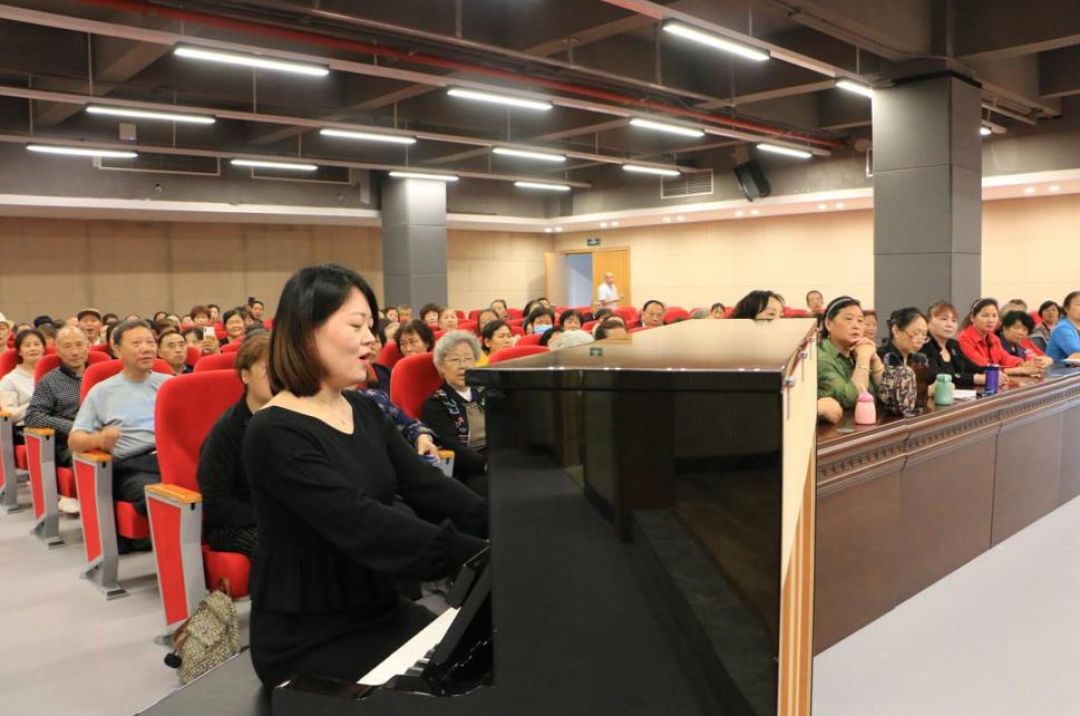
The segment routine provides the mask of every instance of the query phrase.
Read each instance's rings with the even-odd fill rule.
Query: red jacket
[[[979,367],[995,364],[1005,368],[1018,367],[1024,361],[1007,353],[1002,347],[999,338],[992,333],[982,337],[973,324],[965,329],[957,336],[957,340],[963,352],[968,359]]]

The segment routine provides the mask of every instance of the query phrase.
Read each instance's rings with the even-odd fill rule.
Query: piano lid
[[[609,339],[487,366],[468,372],[467,379],[470,385],[506,388],[553,388],[571,390],[623,390],[628,389],[777,391],[802,346],[813,340],[817,321],[809,318],[792,318],[771,321],[697,319],[634,333],[624,340]]]

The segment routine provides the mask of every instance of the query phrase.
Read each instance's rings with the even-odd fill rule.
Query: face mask
[[[545,333],[553,327],[550,325],[533,325],[533,333],[541,334]]]

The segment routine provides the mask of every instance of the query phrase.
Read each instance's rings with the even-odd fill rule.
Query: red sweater
[[[968,359],[979,367],[995,364],[1005,368],[1017,367],[1024,361],[1007,353],[1002,347],[999,338],[992,333],[982,337],[973,324],[966,328],[957,336],[957,340],[963,352]]]

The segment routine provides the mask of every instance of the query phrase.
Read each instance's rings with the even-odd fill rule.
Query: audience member
[[[503,299],[495,299],[490,303],[489,307],[496,312],[499,319],[506,321],[510,319],[506,301]]]
[[[536,303],[545,308],[552,308],[551,304],[547,297],[541,297],[536,299]]]
[[[451,308],[444,308],[440,313],[438,321],[438,328],[442,331],[447,331],[456,330],[458,326],[458,317],[456,311]]]
[[[497,312],[492,309],[482,309],[477,315],[477,333],[479,334],[488,323],[498,320],[502,320]]]
[[[4,314],[0,313],[0,351],[6,349],[10,338],[11,338],[14,322],[6,318]]]
[[[103,321],[101,312],[97,309],[93,308],[84,308],[77,313],[76,316],[79,325],[87,336],[91,345],[98,345],[105,342],[102,332]]]
[[[527,316],[523,324],[523,328],[526,334],[547,332],[553,328],[555,321],[555,313],[550,309],[537,306]]]
[[[772,320],[783,316],[783,302],[779,295],[769,290],[753,290],[738,301],[733,310],[731,318],[738,319]]]
[[[1067,359],[1080,360],[1080,319],[1080,291],[1073,291],[1068,294],[1062,304],[1063,318],[1057,322],[1051,334],[1047,347],[1047,355],[1055,361],[1062,361]]]
[[[909,307],[895,310],[887,321],[891,332],[878,350],[878,354],[885,365],[893,366],[908,365],[911,355],[920,353],[928,338],[928,323],[926,318],[918,308]],[[867,336],[871,341],[873,336]]]
[[[864,309],[864,335],[872,340],[876,340],[876,338],[878,327],[878,318],[876,310],[872,309]]]
[[[420,319],[416,319],[400,326],[395,339],[402,357],[432,351],[435,344],[434,334],[429,325]]]
[[[1014,310],[1002,315],[1001,324],[998,334],[1003,349],[1008,353],[1023,360],[1032,360],[1040,368],[1045,368],[1053,363],[1053,359],[1045,356],[1043,352],[1028,339],[1035,326],[1034,320],[1026,311]]]
[[[966,326],[960,333],[957,339],[965,355],[972,363],[983,368],[993,364],[999,365],[1004,373],[1010,375],[1037,375],[1042,371],[1033,361],[1027,361],[1009,354],[1002,347],[1000,341],[995,333],[999,321],[998,304],[994,298],[980,298],[975,301],[965,322]]]
[[[1042,302],[1039,308],[1040,323],[1031,333],[1031,340],[1033,344],[1045,353],[1049,342],[1051,332],[1059,320],[1061,315],[1061,310],[1057,303],[1052,300]]]
[[[191,346],[200,347],[204,336],[203,328],[194,326],[192,326],[181,331],[187,345]]]
[[[254,322],[263,322],[265,309],[263,302],[253,297],[249,297],[246,304],[250,315]]]
[[[243,459],[243,441],[251,416],[273,398],[266,372],[270,338],[266,332],[245,341],[237,354],[236,371],[244,386],[244,395],[221,416],[208,435],[201,449],[197,478],[204,505],[204,533],[208,546],[217,551],[238,552],[251,557],[258,540],[258,533],[249,482]]]
[[[725,319],[726,306],[722,303],[716,302],[709,308],[709,318],[714,319]]]
[[[158,311],[154,313],[152,321],[153,324],[157,324],[162,321],[164,321],[168,314],[166,311]]]
[[[120,320],[118,315],[114,313],[105,313],[102,317],[102,321],[105,325],[118,323]]]
[[[422,320],[434,330],[438,329],[439,318],[442,312],[442,307],[433,303],[428,303],[421,307],[419,315],[420,320]]]
[[[55,340],[57,332],[56,326],[50,321],[48,321],[40,325],[38,329],[43,336],[46,348],[55,347]]]
[[[412,320],[412,310],[410,306],[401,303],[397,308],[398,309],[399,323],[404,324]]]
[[[366,384],[373,385],[384,392],[389,393],[392,368],[373,361],[370,366],[372,370],[368,372]],[[386,328],[389,324],[386,318],[381,318],[376,320],[371,349],[372,355],[377,358],[387,341]]]
[[[594,342],[594,338],[586,331],[579,329],[566,329],[561,331],[548,342],[548,347],[552,350],[557,350]]]
[[[223,319],[223,325],[226,335],[226,342],[230,343],[243,340],[250,317],[245,307],[238,306],[225,312]]]
[[[985,375],[982,368],[971,362],[966,356],[955,338],[959,323],[959,316],[954,306],[946,301],[937,301],[928,308],[928,334],[930,339],[922,352],[927,356],[929,374],[933,376],[944,374],[952,375],[954,386],[966,389],[985,384]]]
[[[399,322],[399,313],[397,307],[393,306],[389,306],[384,310],[385,318],[391,323],[395,323]]]
[[[833,398],[845,409],[853,409],[860,393],[867,391],[875,394],[877,385],[884,371],[884,366],[875,349],[874,340],[863,336],[863,313],[858,300],[848,296],[841,296],[832,300],[825,309],[821,341],[818,347],[818,415],[826,420],[835,417],[835,411],[830,409],[827,402],[823,408],[820,398]]]
[[[594,336],[596,340],[611,339],[624,339],[630,336],[622,319],[612,318],[608,318],[597,325],[594,330]]]
[[[548,347],[550,342],[552,341],[554,337],[562,333],[562,329],[554,325],[551,329],[543,332],[539,340],[538,345],[545,347]]]
[[[475,336],[467,331],[452,331],[443,336],[435,345],[434,363],[444,382],[423,405],[422,421],[433,429],[440,444],[454,452],[454,475],[479,495],[487,496],[487,446],[485,420],[485,395],[483,389],[468,386],[465,381],[466,371],[475,367],[480,355],[480,348]]]
[[[558,326],[564,330],[577,330],[581,329],[585,321],[580,311],[573,309],[568,309],[559,317]]]
[[[192,367],[186,364],[187,350],[187,343],[183,336],[174,328],[170,327],[158,334],[158,356],[166,362],[174,375],[180,375],[192,372]]]
[[[1029,312],[1026,302],[1021,299],[1014,298],[1004,304],[999,311],[999,316],[1004,317],[1008,312],[1019,311],[1025,313]]]
[[[213,324],[221,320],[221,314],[220,307],[216,304],[211,303],[206,305],[210,313],[210,323]]]
[[[191,308],[190,315],[195,326],[201,327],[212,326],[211,311],[208,307],[201,305],[197,305]]]
[[[824,312],[824,301],[823,294],[817,290],[811,290],[806,295],[806,306],[812,315],[819,316]]]
[[[640,320],[642,327],[649,328],[654,328],[662,326],[664,317],[666,310],[665,304],[658,300],[650,299],[643,306],[640,315]]]
[[[703,308],[694,308],[690,313],[690,318],[695,320],[704,319],[710,318],[709,311]]]
[[[483,353],[477,361],[477,367],[487,366],[491,354],[514,344],[514,335],[509,325],[501,320],[496,319],[487,323],[481,331],[481,341]]]
[[[395,584],[403,577],[432,580],[455,575],[461,564],[485,546],[483,541],[454,529],[485,536],[487,503],[419,458],[368,399],[345,390],[365,379],[372,321],[378,310],[373,291],[360,276],[343,267],[327,264],[301,269],[288,280],[279,300],[269,355],[269,379],[274,398],[250,419],[243,450],[246,473],[250,474],[259,540],[252,571],[251,657],[257,675],[269,689],[288,678],[311,676],[353,680],[376,665],[434,618],[426,609],[399,596]],[[394,506],[398,495],[412,513]]]
[[[16,367],[0,379],[0,408],[10,414],[14,428],[14,444],[23,444],[23,431],[25,424],[25,418],[34,390],[34,372],[37,364],[44,354],[45,348],[45,339],[40,330],[31,328],[19,332],[16,336],[14,346],[16,353]]]

